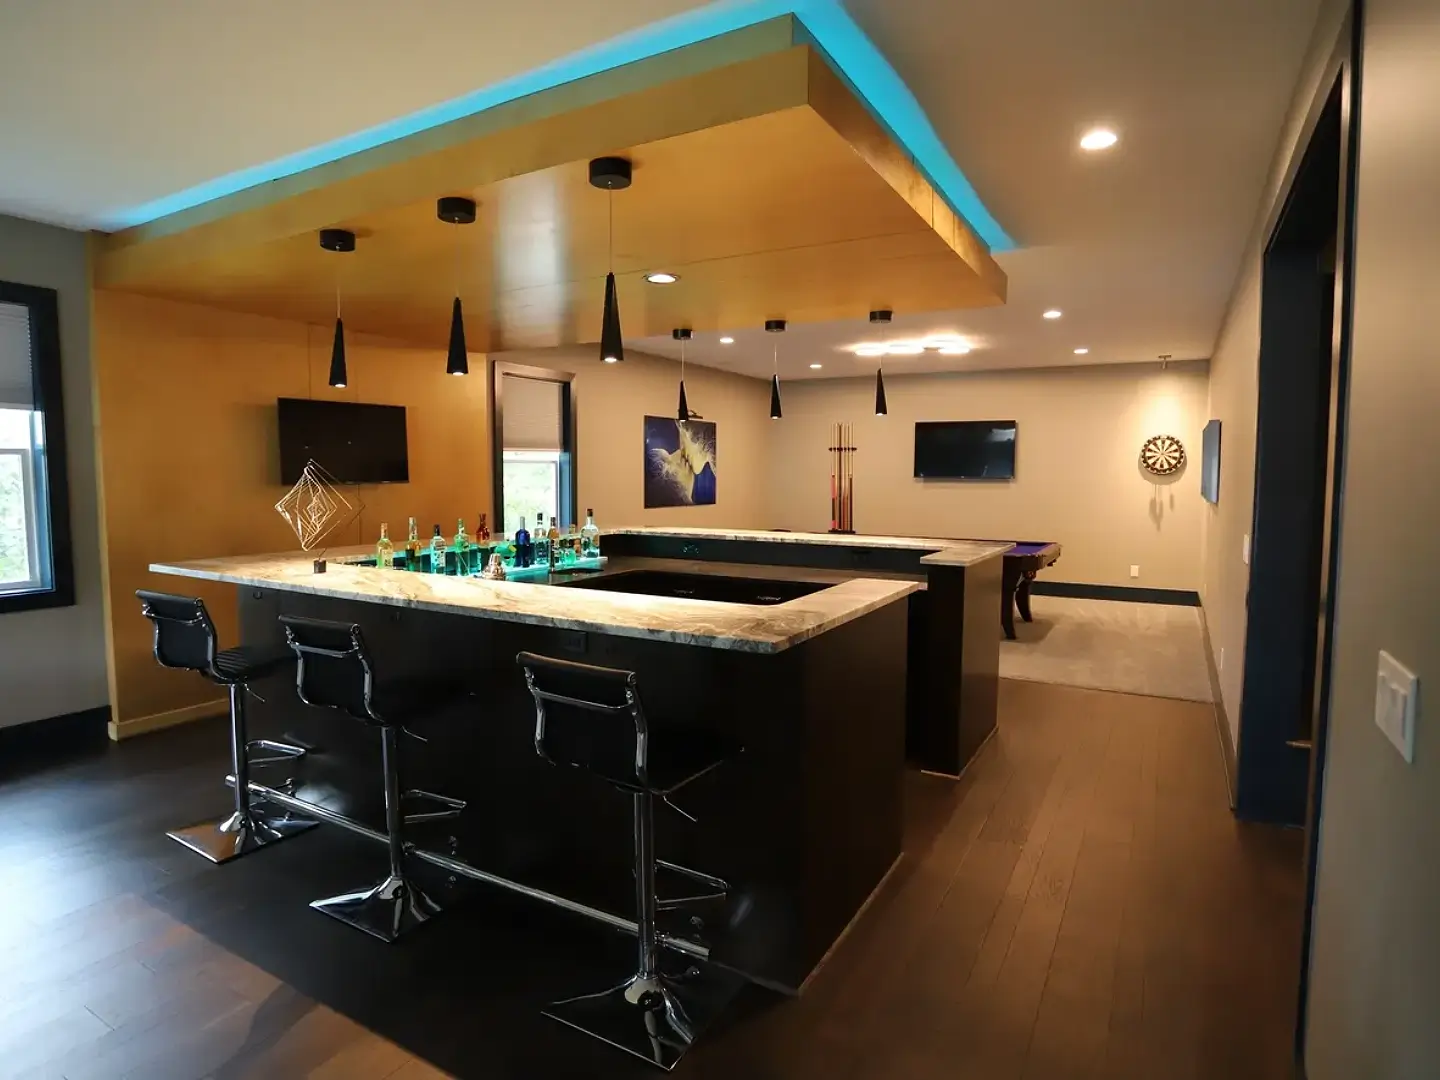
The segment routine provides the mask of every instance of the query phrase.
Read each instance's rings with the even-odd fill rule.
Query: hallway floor
[[[752,991],[673,1075],[758,1080],[820,1076],[851,1080],[1066,1080],[1288,1080],[1302,901],[1301,834],[1233,823],[1209,705],[1005,680],[999,733],[960,783],[919,775],[910,777],[906,859],[800,1000]],[[631,957],[626,940],[561,913],[482,892],[401,946],[386,947],[308,910],[304,903],[378,873],[381,850],[328,827],[224,867],[214,868],[163,837],[164,830],[222,807],[223,731],[207,723],[136,740],[64,762],[0,772],[0,888],[7,918],[0,925],[0,1077],[173,1080],[422,1080],[433,1077],[654,1077],[662,1074],[538,1015],[544,1000],[616,981]]]

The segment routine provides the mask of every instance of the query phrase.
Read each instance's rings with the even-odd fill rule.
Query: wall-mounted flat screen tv
[[[281,398],[277,401],[282,484],[292,484],[298,481],[306,464],[312,459],[339,482],[351,484],[401,483],[409,481],[406,409],[402,406]]]
[[[1213,419],[1208,422],[1203,431],[1202,442],[1201,495],[1204,499],[1213,504],[1218,504],[1220,477],[1221,420]]]
[[[915,430],[914,477],[927,479],[1014,479],[1017,423],[1012,420],[981,421],[916,422]]]

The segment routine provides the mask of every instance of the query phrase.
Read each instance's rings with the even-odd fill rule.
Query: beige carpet
[[[1034,622],[1026,624],[1016,616],[1017,641],[1001,641],[1000,671],[1001,677],[1204,702],[1212,701],[1198,609],[1191,607],[1036,596],[1031,601]]]

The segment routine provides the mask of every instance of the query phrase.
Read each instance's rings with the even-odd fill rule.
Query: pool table
[[[1016,541],[1014,548],[1003,556],[1001,592],[1001,624],[1006,638],[1015,641],[1014,612],[1017,607],[1025,622],[1032,622],[1030,606],[1030,585],[1038,572],[1054,564],[1061,554],[1061,544],[1050,542]]]

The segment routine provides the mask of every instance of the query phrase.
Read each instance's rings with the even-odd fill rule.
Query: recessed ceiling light
[[[1075,355],[1085,355],[1089,353],[1089,349],[1085,347],[1080,347],[1073,350]]]
[[[1057,309],[1050,309],[1043,312],[1043,318],[1050,320],[1059,319],[1063,314],[1061,310]]]
[[[824,366],[820,363],[812,363],[808,366],[813,370],[819,370]]]
[[[971,350],[970,346],[961,344],[957,344],[944,347],[939,350],[940,355],[963,355],[968,354]]]
[[[678,275],[667,272],[654,272],[646,275],[646,281],[655,284],[668,284],[673,283],[679,280]]]
[[[720,344],[725,345],[733,344],[735,339],[729,336],[724,336],[719,339]]]
[[[1118,142],[1118,136],[1114,131],[1107,128],[1095,128],[1085,133],[1080,140],[1080,148],[1089,151],[1096,151],[1110,148]]]
[[[882,356],[886,354],[887,350],[886,346],[882,344],[862,344],[855,347],[853,351],[857,356],[868,357]]]
[[[889,355],[918,355],[924,352],[924,346],[917,342],[902,342],[893,342],[885,347],[885,352]]]

